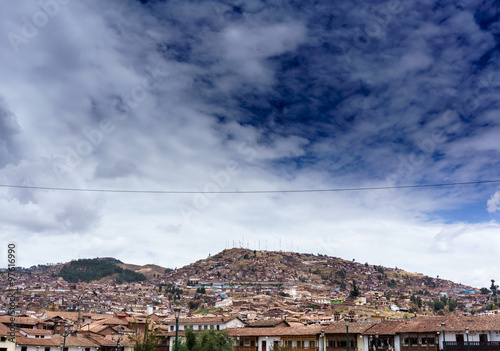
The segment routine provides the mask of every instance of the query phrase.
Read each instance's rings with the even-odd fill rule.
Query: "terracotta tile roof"
[[[449,331],[460,332],[464,332],[467,327],[471,331],[496,331],[500,330],[500,315],[494,315],[492,316],[488,315],[482,316],[457,316],[449,317],[445,322],[445,330]]]
[[[286,323],[288,327],[289,326],[291,325],[285,320],[281,319],[269,319],[267,320],[258,320],[248,323],[247,327],[274,327],[279,324],[282,323]]]
[[[116,341],[112,341],[111,337],[106,337],[99,335],[92,334],[94,335],[89,335],[88,337],[102,347],[103,346],[112,346],[116,347]],[[124,335],[123,337],[122,335],[122,340],[119,345],[126,346],[133,346],[134,344],[133,342],[129,340],[128,336]]]
[[[406,321],[402,321],[400,328],[398,331],[400,333],[421,333],[430,332],[435,333],[442,330],[441,323],[445,322],[448,318],[445,316],[425,316],[421,317],[417,317],[413,319]]]
[[[401,327],[403,322],[401,321],[389,321],[385,320],[375,324],[364,332],[362,333],[365,335],[376,335],[377,333],[380,335],[394,335],[398,332]]]
[[[0,335],[10,335],[10,328],[6,325],[2,323],[0,323]]]
[[[337,321],[323,327],[323,328],[327,334],[346,334],[346,328],[345,321]],[[350,323],[348,328],[350,333],[356,334],[356,333],[360,334],[363,333],[377,323],[353,322],[355,323]]]
[[[317,335],[321,333],[325,328],[324,326],[304,326],[300,327],[277,327],[271,328],[267,327],[261,328],[233,328],[227,329],[229,335],[232,336],[286,336]]]
[[[129,322],[125,320],[112,317],[112,318],[105,319],[97,321],[94,323],[99,323],[105,325],[128,325],[129,323]]]
[[[45,311],[45,313],[48,319],[58,317],[60,317],[64,319],[68,319],[72,320],[76,322],[78,318],[78,312],[67,312],[49,311]]]
[[[16,324],[27,325],[35,325],[39,323],[42,323],[43,321],[39,319],[31,317],[15,317],[15,322]],[[9,315],[3,315],[5,316],[0,316],[0,323],[9,324],[11,316]]]
[[[75,336],[69,335],[71,336],[66,337],[65,346],[68,347],[99,347],[98,343],[87,338],[80,336]],[[51,337],[55,341],[60,345],[62,345],[64,340],[63,336],[59,335],[55,335]]]
[[[179,323],[186,324],[212,323],[226,323],[237,318],[237,316],[221,316],[219,317],[189,317],[179,318]],[[169,318],[171,319],[166,319],[165,318],[164,323],[175,323],[175,318]]]
[[[54,346],[56,347],[61,346],[56,341],[50,338],[30,338],[20,335],[22,336],[16,336],[16,343],[17,345],[28,346]]]
[[[40,329],[20,328],[20,331],[22,331],[26,333],[26,334],[35,335],[51,335],[54,333],[50,330]]]

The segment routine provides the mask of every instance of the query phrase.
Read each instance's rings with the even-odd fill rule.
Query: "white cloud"
[[[494,193],[487,202],[487,208],[489,213],[493,213],[499,211],[500,211],[500,191],[498,191]]]
[[[488,72],[499,71],[496,55],[486,61],[488,51],[496,46],[493,33],[479,27],[474,15],[481,2],[470,1],[460,12],[451,6],[434,10],[421,4],[406,4],[396,11],[366,46],[357,45],[352,36],[374,20],[377,2],[368,0],[356,4],[320,2],[310,6],[293,6],[288,2],[239,2],[239,8],[216,2],[153,2],[144,7],[137,1],[103,1],[69,2],[16,53],[5,39],[0,53],[1,103],[0,183],[102,189],[197,191],[217,188],[225,190],[316,189],[387,185],[386,175],[397,175],[396,184],[418,184],[493,179],[498,168],[498,85]],[[486,202],[490,213],[500,210],[500,192],[491,195],[484,187],[450,187],[428,189],[292,194],[105,194],[14,189],[0,189],[0,239],[18,238],[23,242],[20,261],[25,265],[74,259],[74,251],[83,257],[112,256],[137,264],[154,261],[167,266],[181,266],[240,240],[268,249],[289,248],[385,264],[481,285],[481,280],[494,275],[494,262],[498,256],[497,223],[484,216],[473,222],[462,208]],[[10,3],[0,15],[2,34],[21,30],[23,16],[31,17],[41,8],[37,0]],[[53,171],[54,159],[70,168],[63,175]],[[179,212],[182,205],[194,209],[187,220]],[[150,81],[157,70],[161,79]],[[446,211],[457,211],[458,215],[445,215]],[[236,163],[238,170],[227,176]],[[485,68],[478,67],[482,56]]]

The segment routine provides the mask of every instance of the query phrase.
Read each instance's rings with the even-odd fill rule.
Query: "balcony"
[[[462,351],[466,351],[470,348],[470,351],[486,350],[500,350],[500,341],[470,341],[468,346],[468,342],[450,342],[446,341],[446,351],[455,351],[459,350]]]

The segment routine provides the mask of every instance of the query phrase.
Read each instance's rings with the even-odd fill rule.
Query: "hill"
[[[341,291],[353,291],[354,285],[360,290],[373,290],[412,293],[422,293],[443,290],[474,290],[474,288],[447,280],[429,277],[419,273],[412,273],[396,268],[391,268],[352,261],[344,260],[340,258],[323,255],[276,251],[258,251],[239,248],[229,249],[176,270],[167,273],[168,280],[180,280],[191,279],[203,281],[236,282],[240,284],[281,285],[305,285]]]
[[[81,259],[74,261],[72,261],[64,265],[59,272],[58,275],[68,282],[87,282],[87,283],[111,277],[117,283],[142,281],[148,279],[142,274],[128,269],[124,269],[117,265],[118,260],[108,258],[102,259],[97,258],[95,259]]]
[[[128,269],[140,274],[142,274],[149,280],[157,278],[164,275],[165,273],[165,268],[154,264],[139,265],[131,264],[122,263],[118,264],[118,266],[123,268],[124,269]]]

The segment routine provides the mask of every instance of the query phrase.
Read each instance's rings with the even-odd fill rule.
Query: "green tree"
[[[438,311],[444,309],[445,305],[441,300],[437,300],[437,299],[433,301],[433,306],[430,307],[432,307],[434,311]]]
[[[451,312],[455,311],[458,305],[457,300],[450,299],[448,305],[450,313]]]
[[[158,336],[156,332],[149,321],[146,321],[145,327],[145,331],[143,334],[135,335],[128,335],[129,338],[135,345],[133,349],[135,351],[156,351],[158,342]]]
[[[480,289],[481,293],[481,294],[485,295],[490,293],[490,290],[488,288],[484,287]]]
[[[353,282],[353,290],[351,290],[350,295],[352,297],[358,297],[360,294],[360,292],[358,288],[357,287],[355,282]]]
[[[179,351],[233,351],[233,342],[231,337],[229,337],[226,330],[220,331],[211,330],[197,331],[193,331],[192,327],[187,327],[185,330],[185,340],[179,341]]]
[[[491,281],[491,285],[490,290],[492,291],[493,301],[496,305],[498,301],[497,294],[499,286],[497,285],[495,285],[495,280],[492,279]]]

